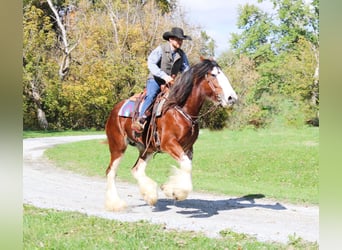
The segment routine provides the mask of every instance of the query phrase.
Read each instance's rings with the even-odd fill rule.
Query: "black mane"
[[[206,74],[210,71],[216,66],[218,66],[217,62],[210,60],[206,59],[194,65],[187,71],[181,74],[181,75],[176,81],[172,87],[171,87],[169,95],[164,107],[165,111],[173,107],[178,106],[183,107],[186,101],[192,90],[194,82],[200,82],[204,78]]]

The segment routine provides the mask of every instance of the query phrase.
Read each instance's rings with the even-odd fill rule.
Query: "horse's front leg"
[[[178,157],[174,150],[172,155],[178,162],[181,168],[173,167],[173,174],[169,178],[167,182],[161,186],[161,188],[166,196],[174,199],[180,201],[185,200],[193,189],[192,184],[192,149],[186,153],[182,150]]]
[[[146,203],[152,206],[155,205],[158,199],[157,184],[157,183],[147,176],[145,171],[146,169],[147,164],[150,159],[152,155],[153,154],[149,154],[144,157],[140,156],[131,171],[133,176],[137,180],[141,194]]]

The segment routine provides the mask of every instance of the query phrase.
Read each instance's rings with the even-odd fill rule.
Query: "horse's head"
[[[231,106],[236,102],[238,98],[229,81],[217,63],[214,60],[204,59],[201,62],[194,65],[180,76],[170,90],[169,97],[164,107],[166,111],[171,107],[177,106],[182,107],[186,105],[189,95],[194,94],[193,98],[190,98],[191,102],[194,106],[201,106],[203,103],[206,97],[215,103],[224,107]],[[198,103],[193,104],[194,100]]]
[[[209,87],[211,92],[208,96],[215,102],[219,104],[224,107],[231,106],[236,102],[238,98],[228,79],[215,61],[212,61],[213,65],[212,69],[207,73],[206,77],[207,83]]]

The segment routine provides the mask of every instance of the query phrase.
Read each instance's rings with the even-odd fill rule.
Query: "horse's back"
[[[135,141],[132,128],[131,129],[132,123],[132,117],[130,116],[122,115],[122,108],[129,99],[125,99],[114,105],[114,106],[107,120],[105,128],[108,140],[125,141],[127,140],[127,136],[130,140],[131,141]]]
[[[106,127],[106,129],[108,125],[109,127],[113,121],[119,116],[119,111],[124,103],[126,101],[124,100],[123,100],[118,103],[114,105],[110,113],[108,119],[107,117]]]

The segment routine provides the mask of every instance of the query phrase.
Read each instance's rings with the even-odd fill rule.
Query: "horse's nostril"
[[[231,96],[229,96],[228,99],[228,103],[231,104],[235,104],[235,103],[237,99]]]

